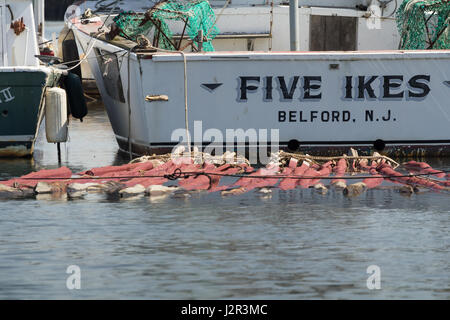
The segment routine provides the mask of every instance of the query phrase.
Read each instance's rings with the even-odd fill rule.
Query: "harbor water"
[[[222,197],[218,194],[193,194],[188,198],[179,198],[112,200],[103,195],[90,195],[78,200],[46,197],[30,200],[0,200],[0,299],[95,299],[100,298],[191,299],[316,299],[378,299],[382,298],[427,299],[450,299],[449,226],[450,203],[448,195],[429,192],[405,197],[393,190],[373,190],[355,198],[347,198],[335,190],[323,195],[307,190],[275,191],[269,199],[254,192],[232,197]],[[127,157],[120,154],[104,109],[100,102],[88,105],[90,113],[82,123],[72,119],[70,126],[70,141],[62,147],[62,164],[76,172],[93,167],[126,163]],[[45,131],[41,128],[34,159],[0,160],[1,180],[41,169],[58,167],[56,146],[45,142]],[[81,273],[81,290],[69,290],[67,286],[67,267],[77,265]],[[367,268],[374,265],[380,267],[381,289],[369,290]],[[450,169],[449,160],[429,161],[437,169]]]
[[[218,193],[193,193],[187,198],[165,198],[111,199],[104,195],[90,194],[81,199],[56,198],[40,196],[36,199],[20,200],[0,199],[0,299],[395,299],[450,299],[450,195],[430,192],[405,196],[394,190],[370,190],[358,197],[348,198],[333,189],[323,196],[310,189],[289,191],[274,191],[270,198],[254,192],[224,198]],[[34,171],[65,166],[76,172],[96,167],[128,163],[128,156],[120,154],[103,105],[97,102],[89,104],[89,114],[82,123],[74,119],[70,121],[69,142],[62,145],[62,164],[58,163],[56,145],[45,143],[45,131],[42,126],[33,159],[0,159],[0,179],[4,180]],[[81,289],[70,290],[67,271],[70,266],[78,266],[81,277]],[[450,170],[450,159],[425,159],[436,169]],[[368,285],[372,265],[379,271],[379,290]],[[47,23],[47,38],[62,28],[62,22]]]

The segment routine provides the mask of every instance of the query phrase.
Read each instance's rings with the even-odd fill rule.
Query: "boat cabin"
[[[395,18],[395,13],[403,0],[297,0],[298,4],[298,51],[346,51],[369,50],[393,50],[398,49],[400,39]],[[212,42],[215,51],[290,51],[290,17],[288,0],[214,0],[209,2],[214,11],[217,29],[217,33]],[[80,6],[81,12],[90,7],[96,14],[104,14],[103,19],[110,13],[114,17],[121,11],[133,11],[142,14],[155,5],[155,1],[130,1],[114,3],[104,7],[93,1],[87,1]],[[184,48],[188,42],[185,23],[179,20],[168,22],[175,43],[183,38],[182,43],[176,47]],[[154,38],[161,35],[151,31],[146,36],[154,44]],[[105,25],[109,26],[112,22],[111,16]]]

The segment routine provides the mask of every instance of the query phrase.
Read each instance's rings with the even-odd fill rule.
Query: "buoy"
[[[317,192],[320,194],[324,195],[328,192],[328,188],[326,187],[325,186],[325,185],[321,183],[318,183],[313,186],[313,187],[316,191]]]
[[[146,190],[146,194],[150,196],[160,196],[169,194],[174,192],[178,190],[180,188],[176,187],[171,187],[159,185],[150,185]]]
[[[290,166],[293,171],[289,172],[289,171],[283,173],[288,175],[291,174],[295,176],[300,177],[310,168],[310,166],[309,162],[305,161],[303,161],[301,165],[301,166],[293,168]],[[280,183],[280,188],[283,190],[291,190],[296,188],[300,181],[301,180],[290,178],[284,178]],[[295,161],[295,165],[299,162],[297,161],[296,163]],[[294,166],[294,162],[292,165]]]
[[[74,118],[79,119],[83,122],[83,118],[87,115],[88,111],[86,101],[85,99],[81,81],[77,75],[72,73],[68,73],[64,80],[64,84],[67,94],[70,110],[70,112]]]
[[[73,67],[78,64],[80,58],[75,38],[72,30],[64,29],[60,34],[59,38],[64,39],[61,44],[63,62],[66,63],[69,68]],[[71,70],[70,69],[70,73],[76,74],[80,79],[82,78],[81,65],[78,66]]]
[[[125,198],[132,197],[143,194],[146,192],[146,188],[143,186],[139,184],[137,184],[137,185],[120,190],[119,193],[120,197]]]
[[[67,114],[67,104],[66,93],[64,89],[58,88],[50,88],[46,91],[45,104],[46,130],[46,135],[48,143],[57,143],[66,142],[68,137]]]
[[[358,196],[362,193],[367,189],[367,185],[365,183],[359,182],[360,183],[355,183],[347,186],[343,191],[344,195],[348,196],[349,197],[353,197]]]
[[[335,173],[335,177],[344,177],[345,174],[347,170],[347,159],[343,158],[339,160],[338,161],[334,169]],[[336,179],[331,182],[332,186],[338,189],[344,189],[348,186],[345,179]]]

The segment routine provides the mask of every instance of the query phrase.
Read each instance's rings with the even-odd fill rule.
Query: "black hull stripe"
[[[310,145],[373,145],[375,141],[300,141],[299,142],[301,146]],[[387,145],[392,145],[397,144],[406,145],[415,144],[413,145],[436,144],[450,144],[450,140],[392,140],[386,141],[382,141]],[[205,142],[198,143],[192,142],[191,145],[214,146],[214,145],[221,146],[227,146],[227,143],[223,143]],[[162,142],[160,143],[150,143],[149,146],[176,146],[182,143],[176,142]],[[250,144],[249,142],[241,143],[235,143],[237,142],[229,144],[234,146],[238,145],[242,145],[249,146]],[[265,143],[256,143],[257,146],[262,145],[272,145],[272,143],[269,142]],[[288,145],[290,142],[280,142],[279,145]]]

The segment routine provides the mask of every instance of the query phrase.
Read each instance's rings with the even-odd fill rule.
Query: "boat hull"
[[[51,73],[47,68],[33,67],[25,67],[23,68],[0,68],[0,157],[24,157],[32,155],[40,119],[42,119],[43,98],[44,90],[51,80]]]
[[[430,51],[313,52],[243,52],[187,53],[187,115],[184,100],[184,64],[182,55],[164,53],[131,55],[130,68],[128,73],[128,55],[120,52],[121,48],[97,39],[89,60],[121,150],[138,154],[165,153],[186,142],[184,136],[186,115],[189,120],[190,141],[201,149],[228,150],[242,147],[259,149],[270,144],[269,152],[278,148],[324,155],[341,154],[352,147],[366,154],[377,151],[396,156],[450,156],[450,76],[446,71],[450,62],[450,50]],[[87,48],[90,37],[82,32],[76,32],[82,47]],[[228,130],[242,130],[244,138],[233,135],[228,139]],[[252,138],[252,132],[256,132],[256,140]],[[116,66],[110,61],[118,61]],[[128,105],[128,87],[130,100]]]

